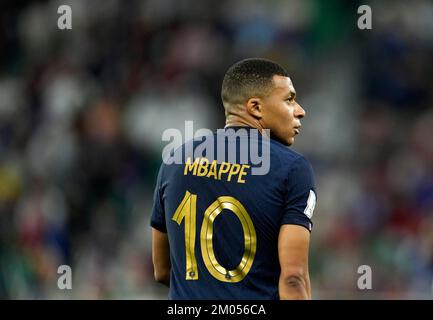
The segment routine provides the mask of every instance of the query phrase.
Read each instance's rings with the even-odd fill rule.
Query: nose
[[[295,116],[300,119],[304,117],[305,117],[306,113],[304,109],[298,104],[297,104],[295,112]]]

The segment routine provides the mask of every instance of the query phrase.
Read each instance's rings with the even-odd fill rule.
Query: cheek
[[[281,125],[285,127],[289,124],[293,117],[292,117],[290,108],[287,105],[283,104],[284,105],[280,105],[278,109],[278,113],[277,118],[278,116],[278,121]]]
[[[272,129],[276,133],[283,133],[289,129],[289,125],[291,121],[292,117],[290,111],[290,109],[286,103],[286,102],[276,102],[268,105],[268,111],[265,116],[265,121],[268,127]]]

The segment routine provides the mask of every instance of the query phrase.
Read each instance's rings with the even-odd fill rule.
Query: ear
[[[253,97],[255,98],[251,98],[247,101],[246,106],[247,112],[252,116],[257,119],[261,119],[263,116],[263,107],[261,99],[259,98]]]

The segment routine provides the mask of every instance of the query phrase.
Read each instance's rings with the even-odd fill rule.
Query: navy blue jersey
[[[169,299],[278,299],[278,285],[280,270],[278,255],[278,236],[281,225],[286,224],[300,225],[311,231],[312,225],[311,218],[316,200],[315,187],[312,169],[309,163],[303,156],[274,140],[265,139],[259,134],[253,136],[254,128],[233,128],[235,132],[243,129],[246,134],[218,140],[220,133],[213,133],[214,149],[211,153],[209,148],[199,156],[191,152],[203,146],[203,139],[196,139],[185,144],[175,152],[184,158],[183,163],[173,164],[162,163],[158,176],[151,219],[151,227],[168,233],[170,249],[171,269]],[[242,146],[250,146],[255,143],[268,150],[269,167],[266,174],[254,174],[253,169],[259,167],[259,163],[250,156],[243,160],[241,155],[250,152]],[[221,148],[221,140],[224,144],[223,152],[218,152],[217,148]],[[224,154],[232,160],[222,159],[219,155]]]

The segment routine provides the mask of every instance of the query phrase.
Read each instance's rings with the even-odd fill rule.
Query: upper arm
[[[171,264],[170,263],[170,251],[168,238],[167,234],[156,229],[152,227],[152,259],[154,267],[154,271],[155,279],[160,282],[166,281],[169,277]]]
[[[169,278],[170,270],[170,266],[169,243],[167,234],[167,230],[165,218],[165,213],[163,197],[163,165],[161,165],[158,175],[156,186],[155,188],[153,205],[150,223],[152,227],[152,259],[154,267],[154,271],[155,279],[160,282],[167,283]]]
[[[309,162],[303,157],[298,157],[292,166],[287,179],[285,206],[281,224],[301,225],[311,231],[312,227],[312,217],[316,202],[316,194],[314,176],[312,168]]]
[[[278,242],[278,249],[282,275],[292,273],[308,273],[308,254],[312,221],[311,221],[316,201],[314,176],[312,168],[307,160],[301,156],[295,161],[289,174],[287,188],[287,195],[284,214],[282,219],[281,224]]]
[[[165,232],[167,231],[166,227],[165,212],[163,197],[163,164],[162,164],[159,171],[156,183],[153,200],[153,205],[151,214],[150,225],[155,229]]]
[[[316,201],[314,177],[311,166],[307,160],[303,157],[299,157],[295,161],[290,170],[287,182],[287,194],[284,213],[282,218],[278,241],[278,252],[281,271],[280,278],[280,298],[298,299],[299,298],[311,298],[311,293],[308,266],[308,261],[310,238],[310,233],[312,226],[312,217]]]
[[[281,275],[282,277],[294,275],[303,276],[308,276],[308,260],[310,237],[310,232],[305,227],[297,225],[290,225],[282,225],[280,229],[278,241],[278,252],[281,271]]]

